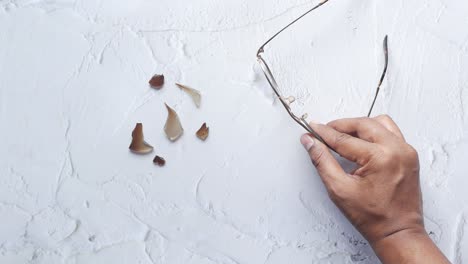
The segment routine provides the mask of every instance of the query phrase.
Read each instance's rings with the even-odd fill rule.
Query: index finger
[[[340,132],[336,130],[330,126],[312,123],[310,125],[323,139],[326,143],[330,146],[339,154],[343,157],[360,165],[365,164],[374,151],[375,147],[372,143],[366,141],[352,136],[348,134]]]
[[[377,121],[370,118],[364,117],[359,118],[352,118],[338,119],[327,124],[339,132],[340,132],[356,136],[366,141],[374,143],[383,143],[388,142],[396,138],[396,136]]]

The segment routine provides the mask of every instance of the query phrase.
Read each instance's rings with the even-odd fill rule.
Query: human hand
[[[331,199],[351,222],[371,244],[378,255],[384,263],[394,263],[408,260],[408,258],[397,258],[412,252],[405,248],[406,253],[399,250],[406,240],[421,241],[414,250],[419,251],[426,249],[441,255],[424,230],[422,207],[422,199],[419,180],[419,164],[418,155],[414,148],[407,144],[400,130],[389,116],[379,116],[374,118],[362,118],[342,119],[331,122],[326,125],[310,124],[313,129],[333,148],[343,157],[357,164],[358,168],[350,173],[346,173],[324,144],[308,135],[301,136],[301,140],[326,187]],[[393,248],[398,254],[388,254],[385,249]],[[434,263],[446,263],[444,262],[430,262]],[[441,259],[446,260],[442,255]]]

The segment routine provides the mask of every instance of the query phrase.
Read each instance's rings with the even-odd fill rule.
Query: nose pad
[[[282,97],[283,101],[289,106],[296,101],[296,98],[292,96],[288,96],[290,97]]]

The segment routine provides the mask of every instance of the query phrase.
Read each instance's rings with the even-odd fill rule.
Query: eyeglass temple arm
[[[388,65],[389,56],[388,55],[388,35],[386,35],[383,42],[383,46],[384,52],[385,62],[383,71],[378,84],[374,98],[367,116],[368,118],[371,115],[378,96],[380,91],[380,88],[386,76]]]
[[[325,3],[329,1],[330,0],[321,0],[321,2],[303,14],[301,16],[294,20],[279,31],[276,33],[261,46],[257,52],[257,56],[262,53],[264,52],[264,47],[281,33],[289,27],[308,14],[318,8],[325,4]]]

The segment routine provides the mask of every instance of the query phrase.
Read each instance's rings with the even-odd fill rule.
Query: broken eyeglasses
[[[258,61],[267,80],[269,84],[273,90],[279,100],[293,120],[301,126],[318,140],[323,143],[328,147],[333,150],[323,139],[321,136],[312,129],[306,120],[307,118],[307,114],[305,114],[300,117],[293,113],[290,104],[295,99],[290,97],[286,98],[281,95],[279,87],[268,65],[262,55],[264,51],[265,46],[268,44],[280,34],[292,25],[305,16],[325,4],[328,0],[322,0],[321,2],[294,20],[279,31],[270,38],[258,49],[257,56]],[[379,81],[372,103],[368,112],[368,118],[371,114],[373,109],[380,90],[380,88],[386,75],[388,64],[388,38],[386,35],[383,42],[383,45],[385,60],[384,68]]]

